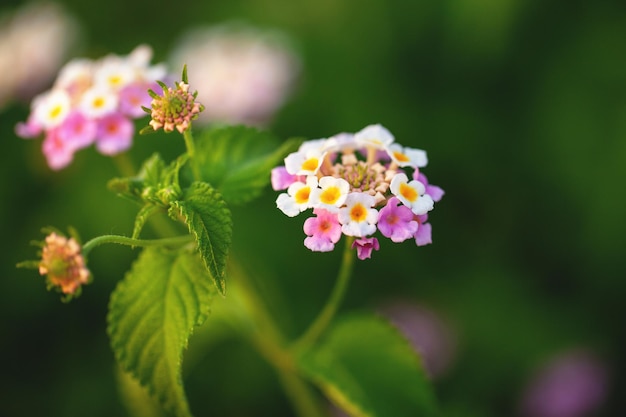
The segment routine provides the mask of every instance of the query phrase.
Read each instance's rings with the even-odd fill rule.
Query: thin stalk
[[[122,153],[115,155],[113,159],[116,166],[118,170],[123,176],[127,177],[131,177],[135,175],[135,170],[134,165],[128,153],[123,151]]]
[[[190,235],[185,235],[165,238],[157,239],[136,239],[118,235],[103,235],[94,238],[85,243],[82,247],[82,253],[85,257],[93,248],[106,243],[112,243],[133,246],[145,247],[150,246],[176,246],[192,242],[195,239]]]
[[[347,237],[346,240],[342,257],[342,261],[334,287],[324,307],[309,327],[299,339],[293,345],[296,350],[302,349],[313,345],[328,326],[334,317],[345,295],[353,269],[355,256],[351,246],[354,240],[354,237]]]
[[[200,174],[195,157],[195,145],[193,137],[191,130],[191,126],[184,131],[183,135],[189,159],[194,177],[195,180],[200,180],[201,178]]]

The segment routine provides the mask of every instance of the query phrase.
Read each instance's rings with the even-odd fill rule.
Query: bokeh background
[[[265,127],[281,138],[301,136],[313,139],[381,122],[402,144],[427,150],[430,162],[424,173],[447,193],[431,214],[433,245],[417,248],[413,242],[385,243],[372,259],[359,263],[342,311],[377,309],[400,301],[444,323],[447,333],[443,371],[432,379],[445,416],[620,417],[626,407],[625,375],[626,214],[626,5],[619,1],[464,0],[460,1],[332,0],[126,1],[91,2],[68,0],[58,3],[74,20],[78,36],[66,45],[65,59],[128,53],[142,42],[154,47],[154,62],[166,62],[180,37],[190,28],[236,21],[285,33],[302,63],[294,91]],[[14,125],[28,116],[28,95],[14,93],[0,107],[1,167],[0,232],[4,239],[0,265],[0,370],[0,414],[4,416],[127,416],[118,390],[114,358],[108,343],[105,318],[109,295],[137,254],[126,247],[102,247],[93,252],[88,264],[96,278],[79,299],[63,305],[35,271],[14,268],[17,262],[34,257],[41,226],[76,227],[84,239],[107,233],[130,234],[135,207],[106,190],[107,179],[119,175],[115,161],[90,149],[79,152],[69,168],[51,172],[41,154],[40,140],[26,141],[15,136]],[[303,247],[302,217],[288,218],[274,208],[276,193],[269,188],[255,203],[235,209],[235,252],[258,270],[257,283],[290,335],[297,335],[316,312],[331,288],[339,254],[313,254]],[[227,335],[195,352],[195,367],[184,372],[191,408],[197,416],[292,416],[271,369],[250,348]],[[554,380],[563,386],[540,389],[565,411],[528,411],[525,398],[536,375],[556,358],[584,357],[582,367]],[[137,163],[156,150],[170,159],[185,148],[177,135],[137,137],[130,155]],[[2,3],[1,13],[11,14],[27,3],[11,0]],[[53,79],[46,79],[33,94],[48,89]],[[430,327],[417,323],[408,327],[418,333]],[[9,77],[13,67],[9,66],[0,77]]]

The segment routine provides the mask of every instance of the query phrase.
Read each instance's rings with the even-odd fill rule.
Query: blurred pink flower
[[[132,144],[132,140],[134,132],[134,123],[121,113],[111,113],[98,120],[98,126],[96,146],[99,152],[105,155],[115,155],[128,149]]]
[[[25,123],[18,123],[15,128],[16,134],[23,138],[32,138],[44,134],[43,152],[50,168],[58,170],[70,164],[76,151],[94,143],[100,153],[111,156],[126,150],[131,146],[134,132],[133,118],[147,116],[141,106],[150,103],[151,98],[147,90],[167,74],[163,65],[149,65],[152,54],[151,47],[141,44],[125,56],[110,54],[94,61],[87,59],[73,59],[61,68],[52,88],[34,97],[31,103],[31,110]]]
[[[83,148],[92,144],[96,136],[97,130],[97,124],[92,120],[86,117],[78,111],[71,112],[58,128],[61,139],[76,149]]]
[[[170,59],[171,66],[178,69],[187,63],[189,79],[193,80],[194,88],[198,90],[198,99],[206,108],[197,121],[198,125],[216,122],[235,124],[264,125],[268,123],[290,94],[300,67],[299,59],[284,34],[273,31],[262,30],[242,25],[225,25],[197,28],[189,31],[177,42]]]
[[[62,140],[58,128],[49,130],[46,133],[42,145],[42,151],[50,168],[55,170],[60,169],[68,165],[72,161],[76,148],[70,141]]]
[[[49,87],[55,74],[76,44],[79,33],[79,24],[67,11],[63,6],[54,2],[30,2],[10,13],[0,17],[0,81],[0,110],[11,100],[27,101],[43,89]]]

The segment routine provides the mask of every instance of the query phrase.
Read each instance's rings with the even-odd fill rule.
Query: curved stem
[[[305,332],[294,344],[295,349],[301,349],[309,346],[316,342],[319,337],[331,322],[341,303],[345,294],[353,270],[354,260],[354,252],[351,247],[354,240],[354,237],[347,237],[345,243],[342,261],[334,287],[326,304],[314,321]]]
[[[119,235],[104,235],[91,239],[82,246],[82,253],[85,257],[94,248],[102,244],[109,243],[122,244],[122,245],[143,247],[150,246],[174,246],[192,242],[195,239],[190,235],[185,235],[167,238],[144,240],[146,239],[135,239]]]

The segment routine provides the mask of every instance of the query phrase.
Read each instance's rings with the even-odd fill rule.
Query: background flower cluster
[[[155,82],[166,77],[166,69],[164,65],[151,66],[152,50],[147,44],[135,48],[128,56],[110,54],[98,60],[84,59],[74,59],[62,67],[51,89],[40,94],[32,100],[30,114],[26,122],[17,124],[16,133],[23,138],[34,138],[43,135],[42,149],[50,168],[56,170],[66,167],[73,159],[75,152],[93,144],[99,152],[105,155],[114,155],[127,150],[131,147],[135,133],[134,119],[145,116],[144,107],[149,107],[151,100],[147,90],[159,87]]]

